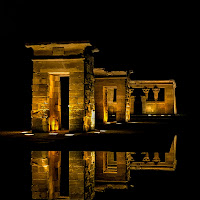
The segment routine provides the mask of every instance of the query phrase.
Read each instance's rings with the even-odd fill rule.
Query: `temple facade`
[[[175,91],[176,85],[174,80],[131,80],[130,75],[131,71],[106,71],[102,68],[94,68],[94,59],[92,47],[90,43],[73,43],[65,44],[50,43],[46,44],[26,45],[33,50],[34,58],[32,59],[33,63],[32,101],[32,130],[36,132],[47,132],[56,130],[67,129],[72,132],[95,130],[95,116],[96,122],[103,123],[110,121],[124,121],[128,122],[136,115],[170,115],[177,114],[176,105],[176,100]]]
[[[32,111],[31,115],[32,119],[32,130],[36,132],[46,132],[63,129],[68,129],[72,132],[93,130],[95,126],[94,117],[95,110],[94,99],[94,77],[93,75],[94,59],[92,55],[91,44],[82,42],[84,43],[75,43],[61,44],[53,43],[32,45],[30,44],[25,46],[33,49],[33,71],[32,94]],[[61,98],[63,92],[65,97],[65,102],[62,102],[63,106],[61,108]],[[62,125],[62,112],[65,117],[64,123]],[[64,88],[61,88],[62,84]]]
[[[94,68],[95,80],[95,99],[96,117],[96,121],[105,123],[109,121],[124,121],[128,122],[131,121],[131,118],[137,115],[172,115],[177,114],[176,103],[176,99],[175,92],[176,84],[174,80],[131,80],[130,75],[133,71],[106,71],[102,68]]]
[[[95,130],[100,125],[105,125],[109,123],[128,123],[132,122],[139,116],[151,117],[152,116],[169,117],[177,114],[175,90],[176,85],[174,80],[131,80],[132,71],[107,71],[103,68],[94,68],[94,56],[95,50],[89,42],[84,42],[72,43],[51,43],[27,44],[26,48],[33,48],[32,113],[31,111],[32,122],[32,130],[34,133],[41,134],[53,132],[61,133],[84,133]],[[31,167],[32,169],[32,199],[70,199],[85,200],[93,199],[96,192],[103,191],[107,188],[120,189],[127,189],[130,179],[130,170],[163,170],[174,171],[176,167],[176,144],[177,136],[175,136],[168,151],[164,153],[164,158],[157,152],[140,152],[140,159],[136,158],[136,152],[85,151],[32,151]]]

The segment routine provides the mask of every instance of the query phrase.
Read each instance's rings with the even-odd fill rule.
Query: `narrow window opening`
[[[133,94],[134,97],[135,95],[134,108],[134,114],[137,115],[141,115],[142,113],[142,103],[141,96],[142,96],[144,95],[141,88],[135,88]]]
[[[117,156],[115,151],[114,154],[114,161],[117,161]]]
[[[114,89],[113,102],[116,102],[117,100],[117,89],[115,87]]]

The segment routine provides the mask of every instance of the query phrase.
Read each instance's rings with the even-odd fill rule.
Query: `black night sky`
[[[151,79],[175,79],[177,86],[177,101],[178,113],[183,114],[188,114],[187,106],[189,98],[186,80],[191,80],[190,73],[192,70],[192,62],[193,58],[191,47],[192,39],[191,34],[192,30],[191,15],[189,18],[190,8],[188,5],[178,4],[149,4],[136,5],[128,2],[111,4],[100,2],[94,3],[74,3],[67,1],[54,1],[53,3],[49,1],[6,1],[3,6],[3,25],[1,41],[3,52],[2,57],[5,62],[1,66],[1,76],[0,83],[3,109],[0,129],[23,129],[29,128],[30,123],[31,95],[32,64],[30,54],[25,48],[25,42],[58,41],[69,41],[88,40],[101,51],[95,57],[95,67],[105,67],[109,69],[133,69],[134,73],[133,78],[146,80]],[[6,124],[12,121],[12,125],[8,128]]]

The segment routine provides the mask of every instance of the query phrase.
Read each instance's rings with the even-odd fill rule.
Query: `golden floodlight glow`
[[[22,131],[24,132],[20,132],[24,134],[28,133],[28,131]]]
[[[60,129],[59,128],[58,122],[54,119],[56,118],[53,118],[51,124],[52,131],[56,131]]]
[[[34,134],[32,133],[27,133],[23,135],[30,136],[34,136]]]
[[[74,134],[65,134],[65,136],[74,136]]]

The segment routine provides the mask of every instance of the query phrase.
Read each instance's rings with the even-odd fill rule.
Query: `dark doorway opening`
[[[60,77],[61,94],[61,127],[62,129],[67,130],[69,129],[69,77]]]
[[[60,185],[60,196],[69,196],[69,151],[61,151],[61,168]]]
[[[134,114],[137,115],[141,115],[142,113],[142,103],[141,96],[143,96],[143,93],[141,88],[136,88],[135,90],[134,88],[133,96],[135,96],[134,109]]]
[[[142,113],[142,104],[141,97],[140,96],[136,96],[135,98],[134,109],[134,114],[137,115],[141,115]]]

